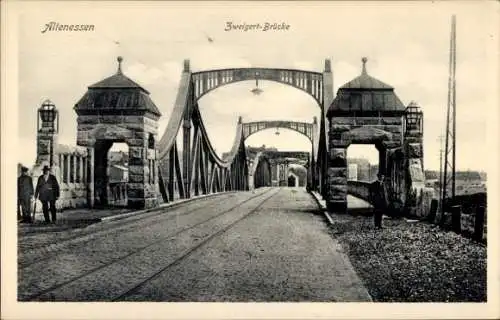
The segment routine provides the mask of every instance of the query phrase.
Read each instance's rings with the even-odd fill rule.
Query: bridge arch
[[[230,152],[219,157],[216,153],[208,136],[200,111],[198,100],[208,92],[222,86],[241,81],[259,79],[279,82],[304,91],[314,98],[320,106],[321,114],[319,121],[319,130],[318,141],[312,144],[312,149],[317,151],[318,155],[315,160],[313,155],[310,166],[315,170],[313,177],[319,176],[316,171],[326,172],[327,153],[325,108],[333,99],[333,79],[329,60],[325,60],[325,68],[323,73],[284,69],[250,68],[225,69],[194,72],[190,70],[189,60],[185,60],[179,87],[172,112],[164,133],[156,145],[158,150],[157,158],[161,161],[159,170],[160,192],[165,202],[169,202],[174,198],[189,198],[194,195],[201,193],[235,190],[245,190],[249,187],[248,162],[246,157],[242,121],[238,121],[235,138]],[[326,179],[322,179],[317,184],[322,193]],[[177,184],[179,193],[176,197],[175,188]],[[180,132],[182,132],[182,141],[178,141]],[[213,180],[215,189],[209,187]],[[182,155],[179,150],[182,143]]]
[[[288,121],[261,121],[249,122],[243,123],[242,127],[243,131],[243,138],[246,139],[252,135],[258,132],[269,129],[275,128],[279,128],[288,129],[299,133],[305,136],[313,143],[314,143],[316,139],[317,129],[317,120],[315,116],[313,123],[302,122]]]
[[[318,125],[316,116],[312,123],[289,121],[259,121],[243,123],[240,116],[239,121],[241,122],[242,130],[242,138],[245,140],[254,134],[264,130],[276,128],[284,128],[298,133],[308,138],[311,144],[310,158],[307,158],[306,161],[309,162],[309,166],[308,170],[312,180],[311,185],[316,181],[317,173],[317,163],[320,155],[317,155],[319,138],[318,135]],[[286,180],[289,177],[285,177]]]
[[[233,68],[192,72],[189,59],[185,59],[181,82],[172,117],[159,144],[160,148],[160,159],[166,155],[166,150],[173,145],[173,137],[171,133],[180,127],[183,117],[185,121],[198,108],[198,100],[206,94],[222,86],[238,82],[260,79],[280,83],[300,90],[306,93],[316,101],[320,107],[319,130],[318,138],[313,143],[313,154],[317,153],[316,159],[312,159],[311,167],[314,184],[320,193],[325,195],[326,176],[328,156],[328,148],[326,131],[327,127],[325,115],[326,108],[333,102],[333,76],[330,59],[325,59],[323,71],[319,72],[290,69],[262,68]],[[186,148],[183,152],[187,154]],[[189,140],[184,142],[189,144]],[[186,154],[186,158],[190,156]]]
[[[290,69],[260,68],[235,68],[231,69],[223,69],[202,71],[192,73],[191,76],[194,88],[194,99],[198,100],[208,93],[220,87],[242,81],[261,80],[271,81],[286,85],[300,90],[311,96],[318,104],[322,109],[324,98],[324,83],[323,74],[318,72]],[[185,63],[185,67],[189,68],[189,62]]]

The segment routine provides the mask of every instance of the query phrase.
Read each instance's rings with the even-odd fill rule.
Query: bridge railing
[[[365,201],[371,203],[371,198],[370,189],[372,182],[362,181],[349,180],[347,184],[347,193],[352,195]]]
[[[475,194],[455,196],[454,200],[448,199],[444,202],[444,216],[439,207],[437,198],[433,200],[428,220],[438,225],[442,228],[448,230],[452,230],[459,234],[470,237],[480,242],[486,242],[487,236],[487,197],[485,192],[481,192]]]
[[[328,148],[327,129],[324,106],[321,111],[321,115],[319,133],[318,138],[314,140],[317,141],[317,145],[315,145],[314,150],[312,154],[311,165],[311,177],[313,190],[317,191],[321,194],[323,198],[327,197],[326,185],[327,185],[328,157]]]
[[[485,242],[487,234],[486,193],[476,193],[476,194],[456,196],[453,200],[447,200],[444,204],[444,216],[438,207],[438,200],[433,200],[430,207],[422,206],[422,215],[417,215],[416,218],[429,220],[445,229],[453,230],[460,234],[474,238],[478,241]],[[370,188],[371,182],[361,181],[354,181],[350,180],[347,185],[349,194],[362,199],[371,203],[370,194]],[[422,202],[427,190],[421,190],[418,201],[416,202]]]
[[[255,187],[255,177],[257,169],[258,166],[261,160],[261,157],[263,153],[264,152],[260,151],[256,153],[252,160],[251,165],[249,168],[249,178],[248,176],[249,181],[248,184],[251,189]]]
[[[60,197],[56,203],[57,210],[62,210],[66,209],[84,207],[88,205],[87,192],[87,187],[89,183],[89,177],[88,172],[90,164],[90,159],[86,148],[78,146],[73,146],[61,144],[55,144],[53,147],[53,155],[52,174],[54,174],[60,186]],[[42,167],[50,163],[42,162],[35,164],[31,170],[30,174],[35,184],[42,173]],[[41,212],[42,208],[41,202],[37,200],[36,212]]]

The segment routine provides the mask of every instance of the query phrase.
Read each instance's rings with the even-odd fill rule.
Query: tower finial
[[[325,59],[324,73],[325,72],[331,72],[331,60],[329,59]]]
[[[118,67],[117,74],[122,74],[122,71],[121,64],[123,60],[124,59],[120,56],[118,56],[117,59],[118,63]]]
[[[367,57],[363,57],[362,60],[363,65],[362,68],[362,74],[365,75],[367,74],[366,68],[366,64],[368,60]]]

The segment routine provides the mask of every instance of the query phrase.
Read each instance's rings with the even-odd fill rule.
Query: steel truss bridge
[[[248,190],[254,187],[249,175],[265,171],[257,170],[260,160],[265,158],[258,154],[252,159],[248,158],[244,140],[256,132],[270,128],[286,128],[304,135],[311,141],[311,154],[307,167],[309,180],[308,185],[309,189],[324,193],[328,154],[327,148],[325,111],[333,99],[333,84],[330,61],[326,59],[323,73],[299,70],[263,68],[245,68],[212,70],[197,72],[191,72],[189,60],[184,60],[184,67],[173,111],[163,135],[158,143],[159,177],[160,192],[164,202],[168,202],[205,194],[231,191]],[[199,100],[206,94],[220,87],[238,82],[257,79],[274,81],[300,90],[314,98],[321,110],[320,120],[314,119],[312,123],[285,121],[263,121],[244,123],[241,116],[238,120],[231,150],[222,157],[217,155],[209,138],[199,108]],[[177,137],[182,134],[182,144],[178,144]],[[256,179],[268,179],[263,176]]]

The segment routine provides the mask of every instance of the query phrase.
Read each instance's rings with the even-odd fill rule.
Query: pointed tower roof
[[[350,81],[342,86],[341,88],[358,89],[393,89],[393,87],[369,75],[368,74],[366,68],[366,64],[368,60],[365,56],[362,59],[362,71],[361,75]]]
[[[113,75],[102,80],[88,87],[91,88],[136,88],[141,90],[148,94],[150,93],[134,81],[129,78],[123,74],[121,65],[122,65],[123,58],[120,56],[117,57],[118,65],[117,72]]]
[[[117,57],[118,65],[117,72],[113,75],[102,80],[88,87],[88,90],[82,98],[77,103],[74,108],[78,115],[99,113],[114,114],[112,113],[126,114],[131,113],[135,114],[143,112],[152,114],[157,117],[161,117],[161,113],[149,96],[149,92],[134,81],[122,73],[122,57]]]
[[[367,57],[362,57],[362,71],[360,75],[347,83],[340,87],[334,100],[327,111],[327,117],[340,116],[364,115],[369,116],[378,116],[384,114],[390,116],[398,116],[404,113],[405,107],[394,91],[393,87],[369,75],[366,69]]]

